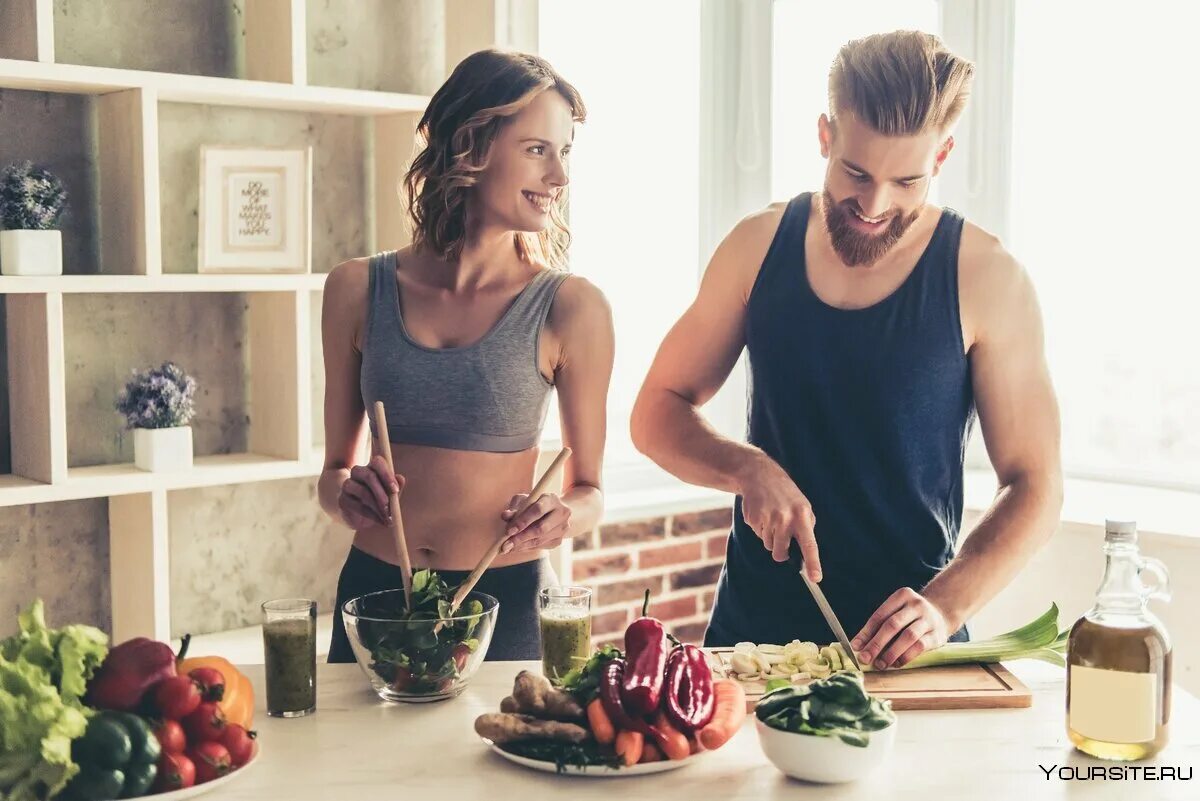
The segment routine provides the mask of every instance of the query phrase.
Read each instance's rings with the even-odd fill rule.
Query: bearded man
[[[998,240],[952,210],[928,203],[930,187],[955,145],[951,132],[967,101],[975,69],[931,35],[909,31],[871,36],[843,46],[829,75],[829,109],[818,121],[820,153],[828,162],[823,192],[805,193],[745,218],[724,239],[710,261],[696,299],[663,341],[637,401],[630,425],[636,446],[665,469],[686,481],[734,493],[734,521],[705,644],[832,642],[832,634],[797,572],[799,564],[820,587],[850,635],[860,662],[880,668],[901,666],[928,649],[968,638],[967,620],[1010,582],[1055,530],[1062,501],[1059,413],[1044,355],[1042,319],[1031,280]],[[976,415],[1000,484],[995,500],[959,548],[963,503],[963,455]],[[748,441],[741,444],[718,434],[698,412],[728,378],[744,347],[749,356]]]

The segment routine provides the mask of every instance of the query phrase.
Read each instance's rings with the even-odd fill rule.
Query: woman
[[[605,402],[614,358],[611,312],[601,292],[586,280],[563,271],[569,235],[562,217],[574,126],[586,116],[580,95],[540,57],[488,49],[465,58],[432,99],[417,129],[423,145],[404,181],[413,231],[410,247],[337,265],[326,281],[322,322],[326,383],[325,407],[326,457],[318,491],[323,510],[357,532],[339,579],[329,662],[354,662],[339,609],[357,595],[400,586],[399,563],[389,518],[388,494],[403,476],[403,518],[412,564],[437,570],[453,586],[461,582],[498,537],[506,537],[501,553],[476,587],[502,602],[488,659],[538,659],[537,590],[556,582],[545,551],[596,525],[602,512],[601,467],[605,435]],[[564,444],[571,447],[561,494],[547,494],[514,519],[513,512],[533,484],[541,433],[552,389],[557,390]],[[396,475],[391,475],[381,454],[373,417],[363,412],[384,401]],[[353,464],[365,417],[373,435],[369,463]]]

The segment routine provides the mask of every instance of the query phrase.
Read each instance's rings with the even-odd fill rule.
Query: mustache
[[[855,213],[869,219],[876,219],[864,213],[855,201],[846,200],[837,205],[852,213]],[[899,209],[889,209],[887,213],[878,218],[882,222],[889,222],[900,215]]]

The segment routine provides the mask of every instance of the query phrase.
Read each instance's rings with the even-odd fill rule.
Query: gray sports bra
[[[373,435],[377,433],[372,409],[377,400],[384,401],[389,437],[393,442],[463,450],[505,452],[523,451],[538,443],[547,413],[552,386],[540,373],[538,358],[540,336],[556,292],[569,273],[550,269],[539,270],[492,328],[478,342],[460,347],[432,349],[415,342],[406,330],[401,312],[395,250],[372,256],[369,263],[369,299],[362,352],[360,388]]]

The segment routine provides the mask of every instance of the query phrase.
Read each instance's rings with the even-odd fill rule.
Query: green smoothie
[[[268,621],[263,627],[268,715],[278,717],[294,717],[310,713],[315,707],[316,695],[315,620],[305,618]]]
[[[544,675],[550,678],[560,677],[582,664],[591,654],[591,617],[589,611],[582,609],[560,608],[551,607],[540,611],[540,621]]]

